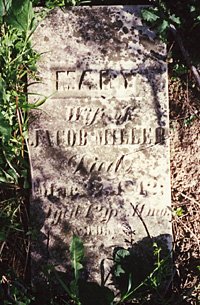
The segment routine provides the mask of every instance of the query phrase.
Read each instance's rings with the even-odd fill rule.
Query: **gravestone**
[[[43,97],[50,96],[41,107],[42,111],[32,111],[32,119],[36,118],[30,127],[30,145],[32,172],[32,188],[31,217],[33,226],[38,230],[37,239],[32,243],[33,281],[37,282],[41,276],[39,267],[44,263],[59,265],[55,268],[60,272],[67,272],[69,261],[69,247],[74,232],[81,238],[85,247],[85,257],[90,279],[100,282],[100,264],[103,259],[105,268],[108,272],[111,257],[114,250],[119,247],[128,247],[130,242],[143,240],[148,235],[161,238],[170,246],[171,227],[170,222],[170,194],[169,161],[167,71],[165,60],[165,45],[155,38],[155,34],[142,22],[141,15],[142,6],[111,6],[107,7],[75,7],[64,10],[54,9],[39,26],[34,36],[35,49],[42,55],[39,64],[39,75],[41,82],[30,85],[31,91],[40,95],[31,98],[32,103]]]

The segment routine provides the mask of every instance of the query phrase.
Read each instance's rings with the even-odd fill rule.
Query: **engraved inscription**
[[[146,120],[144,114],[140,113],[140,103],[145,103],[148,101],[144,100],[131,98],[128,102],[127,99],[123,101],[123,105],[120,107],[108,107],[106,110],[106,107],[95,107],[88,106],[84,107],[78,106],[80,107],[69,107],[65,106],[62,112],[63,119],[68,123],[78,123],[82,124],[86,126],[96,125],[108,126],[106,125],[114,124],[118,126],[123,125],[127,122],[132,122],[132,124],[141,125],[141,120],[146,126]],[[155,111],[148,114],[156,118]],[[100,104],[103,102],[95,98],[96,103]],[[84,97],[86,105],[88,103],[88,99]],[[55,114],[51,114],[53,118]],[[116,100],[111,101],[112,103]],[[150,122],[153,123],[151,119]],[[138,123],[138,118],[139,120],[139,124]],[[140,117],[141,114],[141,119]],[[110,99],[109,102],[110,103]]]
[[[81,122],[85,125],[87,125],[89,126],[99,121],[103,120],[103,119],[105,116],[104,108],[101,108],[93,109],[89,107],[77,107],[71,108],[73,107],[68,107],[66,111],[66,120],[69,122]]]
[[[163,143],[166,138],[166,133],[164,128],[159,127],[155,129],[149,128],[131,128],[127,129],[123,128],[118,128],[110,129],[108,128],[104,129],[96,128],[95,130],[77,129],[79,130],[71,129],[59,130],[55,131],[36,129],[34,132],[35,137],[30,144],[35,147],[57,147],[59,146],[65,148],[69,147],[82,146],[89,146],[93,145],[97,146],[124,145],[145,145]]]
[[[106,224],[113,218],[117,217],[118,213],[117,209],[109,208],[105,207],[98,203],[92,204],[91,204],[87,207],[82,206],[84,205],[76,204],[77,203],[69,205],[63,204],[59,209],[53,210],[50,207],[47,213],[47,217],[51,219],[52,219],[51,223],[56,225],[57,224],[62,220],[66,220],[70,218],[77,219],[85,219],[85,221],[89,221],[94,220],[98,222],[99,223]]]
[[[67,221],[70,219],[84,219],[85,222],[89,221],[90,223],[91,221],[95,224],[100,225],[101,228],[105,227],[109,222],[115,219],[120,219],[120,217],[126,217],[124,218],[141,216],[144,217],[168,217],[170,214],[170,209],[166,208],[152,208],[140,203],[133,204],[129,201],[129,206],[126,206],[126,209],[122,209],[122,211],[116,209],[111,207],[106,207],[99,203],[91,204],[87,207],[79,204],[67,205],[64,204],[59,208],[52,210],[50,207],[47,213],[47,217],[50,221],[52,225],[56,225],[63,221]],[[89,231],[87,235],[90,235]]]
[[[122,196],[125,194],[140,195],[140,197],[155,196],[165,196],[163,184],[156,182],[152,182],[136,181],[130,178],[129,180],[120,181],[113,185],[111,180],[110,184],[102,185],[100,192],[102,196],[105,195],[108,197],[117,196]],[[80,198],[85,198],[90,197],[90,186],[91,186],[89,182],[81,189],[78,185],[74,184],[73,186],[65,185],[60,186],[53,184],[43,183],[38,180],[38,181],[34,183],[34,190],[35,196],[40,196],[48,198],[49,201],[54,202],[64,202],[67,198],[73,201]],[[84,217],[88,217],[90,211],[89,207]]]
[[[111,229],[106,226],[102,226],[88,225],[89,226],[77,227],[75,229],[75,233],[79,235],[80,236],[109,236],[110,234],[114,234],[114,230],[113,229],[111,233]]]
[[[127,89],[134,88],[135,91],[138,91],[139,87],[138,87],[141,81],[141,75],[146,73],[147,75],[149,71],[145,71],[139,72],[138,70],[130,69],[131,70],[126,69],[116,70],[112,69],[98,70],[88,69],[83,71],[79,70],[66,70],[56,71],[56,88],[58,91],[77,90],[107,90],[118,89],[122,88],[123,89]]]
[[[132,121],[134,117],[134,111],[135,107],[131,104],[119,110],[113,110],[113,112],[112,113],[108,112],[103,108],[96,108],[84,107],[70,107],[66,108],[66,113],[65,117],[68,123],[69,122],[79,122],[84,124],[85,125],[90,126],[93,124],[101,122],[101,123],[106,124],[110,123],[111,122],[117,125],[121,125],[126,122],[128,121]]]

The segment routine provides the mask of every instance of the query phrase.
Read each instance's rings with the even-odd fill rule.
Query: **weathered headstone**
[[[39,116],[30,126],[30,142],[33,189],[31,208],[31,215],[34,227],[39,230],[38,237],[32,246],[33,278],[37,281],[40,276],[39,269],[42,263],[59,264],[57,270],[65,273],[68,263],[66,259],[73,234],[80,236],[86,249],[86,262],[91,278],[100,281],[100,263],[105,258],[105,265],[116,247],[127,247],[127,240],[141,241],[147,234],[147,229],[151,236],[162,236],[169,244],[171,231],[170,220],[170,208],[169,155],[167,77],[165,58],[165,45],[155,39],[155,33],[151,32],[141,21],[141,6],[113,6],[108,7],[77,7],[68,9],[64,12],[59,9],[53,10],[39,26],[34,38],[36,50],[42,54],[39,64],[41,83],[31,85],[31,91],[47,97],[55,92],[42,106],[42,112],[34,111],[31,116]]]

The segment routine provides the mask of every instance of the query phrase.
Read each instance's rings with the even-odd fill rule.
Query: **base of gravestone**
[[[148,292],[149,296],[155,294],[156,290],[152,281],[158,281],[157,285],[160,293],[165,291],[171,277],[172,265],[170,245],[171,235],[167,234],[163,234],[153,238],[147,237],[135,242],[130,238],[126,240],[127,247],[116,247],[113,251],[113,257],[107,257],[100,263],[99,270],[99,276],[101,279],[101,284],[94,281],[89,281],[90,271],[87,264],[91,257],[85,257],[84,268],[79,271],[79,279],[77,285],[79,299],[82,305],[109,305],[115,295],[115,301],[118,301],[127,294],[129,288],[129,293],[134,292],[130,295],[130,299],[144,296],[146,297]],[[61,280],[67,287],[73,293],[70,283],[74,280],[74,270],[70,265],[66,272],[57,271],[53,272],[52,266],[45,264],[42,267],[42,272],[40,277],[37,282],[34,282],[34,291],[39,297],[36,301],[45,302],[50,298],[67,298],[71,299],[62,285]],[[104,265],[107,260],[109,262],[110,269],[105,270]],[[93,253],[90,253],[92,258]]]

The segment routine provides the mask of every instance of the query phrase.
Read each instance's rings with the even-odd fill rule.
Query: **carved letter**
[[[77,76],[76,71],[57,71],[56,74],[56,90],[60,91],[73,90],[78,88],[77,83]]]
[[[141,128],[137,129],[136,128],[132,128],[132,144],[143,144],[143,139],[144,141],[143,137],[143,133]]]
[[[134,88],[135,91],[136,88],[136,74],[137,76],[136,72],[135,72],[132,70],[123,70],[121,71],[122,75],[123,75],[125,88]]]
[[[144,129],[144,143],[147,144],[155,144],[156,140],[155,142],[155,133],[154,135],[151,128],[147,128],[149,129]]]
[[[90,69],[83,71],[83,72],[80,79],[79,85],[79,89],[96,89],[98,88],[99,80],[99,75],[96,71]]]
[[[156,128],[156,143],[159,143],[164,144],[165,138],[165,129],[161,127],[157,127],[159,128]]]
[[[76,132],[75,134],[74,130],[68,130],[67,135],[67,145],[70,146],[74,146],[76,141]]]
[[[87,145],[87,131],[84,130],[80,130],[79,133],[79,146],[83,146]]]

